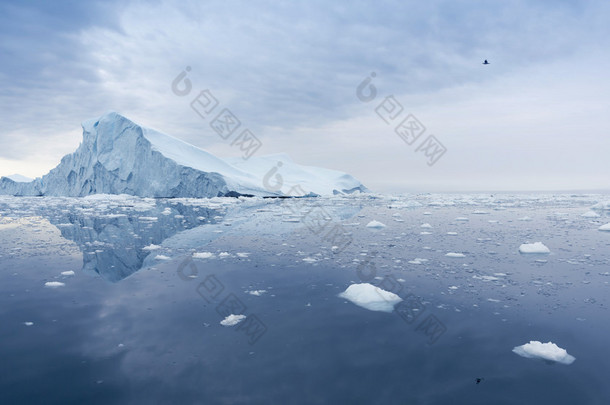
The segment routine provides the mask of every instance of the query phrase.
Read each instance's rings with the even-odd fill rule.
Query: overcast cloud
[[[194,95],[180,98],[171,92],[171,82],[187,65],[194,90],[208,89],[264,142],[260,154],[287,152],[298,163],[344,170],[377,192],[480,190],[610,189],[610,126],[609,39],[610,3],[603,1],[425,1],[246,1],[242,2],[160,1],[87,2],[75,1],[3,1],[0,8],[0,175],[19,173],[33,177],[44,174],[81,143],[80,122],[111,110],[225,157],[236,153],[188,106]],[[434,166],[427,166],[425,156],[403,142],[373,109],[388,95],[392,95],[446,146],[447,152]],[[378,97],[368,104],[358,100],[355,88],[373,71]]]

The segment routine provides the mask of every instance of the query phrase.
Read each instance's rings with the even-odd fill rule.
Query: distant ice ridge
[[[397,295],[391,292],[387,291],[368,283],[362,283],[360,284],[352,284],[343,292],[338,295],[339,297],[344,298],[357,305],[372,311],[392,312],[396,304],[403,300]]]
[[[18,195],[83,196],[94,194],[125,194],[146,197],[208,197],[250,195],[259,196],[307,195],[328,195],[348,193],[356,191],[368,191],[360,182],[348,174],[333,170],[297,165],[286,155],[254,156],[246,161],[242,159],[222,159],[204,150],[157,131],[143,127],[112,111],[100,117],[83,123],[83,141],[74,153],[64,156],[59,165],[41,178],[26,182],[21,178],[0,177],[0,194]]]
[[[545,254],[550,253],[550,249],[541,242],[536,242],[534,243],[528,244],[524,244],[520,245],[519,250],[520,253],[531,254]]]
[[[539,341],[530,341],[530,342],[520,346],[515,347],[512,351],[520,356],[528,358],[537,358],[569,365],[575,361],[575,357],[568,354],[566,350],[557,346],[557,345],[551,342],[543,343]]]

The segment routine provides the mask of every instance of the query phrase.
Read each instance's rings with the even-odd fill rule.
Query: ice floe
[[[598,228],[598,230],[603,231],[610,231],[610,223],[603,225]]]
[[[555,344],[551,342],[543,343],[539,341],[530,341],[530,342],[520,346],[515,347],[512,351],[520,356],[528,358],[536,358],[560,363],[568,365],[574,362],[575,358],[567,353],[565,349],[559,347]]]
[[[600,217],[600,215],[594,211],[591,210],[589,211],[582,214],[581,213],[581,217],[589,218],[593,218]]]
[[[47,282],[45,283],[45,287],[52,288],[56,288],[65,286],[65,283],[61,282],[53,281],[49,282]]]
[[[366,309],[374,311],[392,312],[395,305],[403,300],[397,295],[391,292],[384,290],[369,283],[362,283],[360,284],[352,284],[343,292],[338,295],[338,296]]]
[[[221,321],[220,324],[224,326],[233,326],[244,320],[246,316],[241,314],[237,315],[233,314],[230,314]]]
[[[528,244],[524,244],[520,245],[519,250],[520,253],[531,254],[545,254],[550,253],[550,249],[541,242],[536,242],[534,243]]]
[[[445,255],[446,257],[457,258],[463,258],[466,256],[462,253],[450,252]]]
[[[210,252],[196,252],[194,253],[193,254],[193,258],[200,259],[204,259],[213,258],[214,256],[214,254]]]
[[[378,221],[374,220],[372,221],[370,221],[366,226],[367,228],[378,229],[385,228],[386,226],[386,225]]]
[[[71,270],[69,271],[65,271],[61,272],[61,275],[66,276],[74,276],[75,274],[75,272]]]

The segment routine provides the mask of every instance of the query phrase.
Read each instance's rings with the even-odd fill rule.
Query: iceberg
[[[610,231],[610,223],[603,225],[598,228],[599,231]]]
[[[195,198],[253,196],[303,196],[340,194],[369,191],[357,180],[348,174],[334,170],[298,165],[285,154],[233,159],[222,159],[208,152],[166,134],[141,126],[113,111],[98,118],[83,122],[83,139],[76,151],[63,157],[60,163],[47,174],[32,181],[14,176],[0,178],[0,194],[23,196],[67,196],[80,197],[95,194],[124,194],[145,197],[191,197]]]
[[[566,350],[557,346],[557,345],[551,342],[543,343],[539,341],[530,341],[530,342],[520,346],[515,347],[512,351],[520,356],[527,358],[536,358],[568,365],[575,361],[575,357],[568,354]]]
[[[362,283],[360,284],[352,284],[343,292],[338,295],[339,297],[344,298],[351,302],[368,310],[375,311],[392,312],[396,304],[403,300],[397,295],[391,292],[384,290],[369,283]]]

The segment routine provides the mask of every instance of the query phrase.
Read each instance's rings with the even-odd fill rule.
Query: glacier
[[[82,122],[83,139],[76,151],[63,157],[60,163],[46,175],[28,182],[16,181],[14,176],[0,177],[0,194],[19,196],[62,196],[79,197],[94,194],[125,194],[143,197],[183,197],[204,198],[224,196],[302,196],[344,194],[357,191],[366,192],[367,188],[351,175],[339,171],[296,164],[285,154],[252,157],[246,161],[241,158],[225,159],[166,134],[139,125],[115,112],[109,112],[99,118]]]

